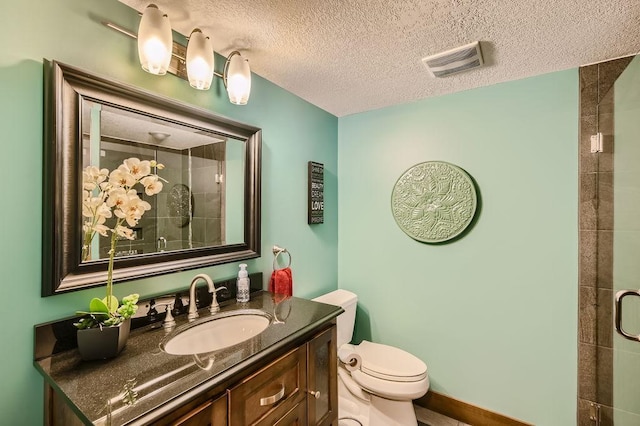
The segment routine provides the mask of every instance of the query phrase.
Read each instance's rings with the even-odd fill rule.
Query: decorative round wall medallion
[[[440,243],[451,239],[457,236],[467,228],[473,219],[477,205],[477,199],[475,187],[469,175],[462,169],[452,164],[439,161],[431,161],[418,164],[410,168],[400,176],[394,187],[391,199],[392,213],[397,224],[403,231],[412,238],[425,243]]]

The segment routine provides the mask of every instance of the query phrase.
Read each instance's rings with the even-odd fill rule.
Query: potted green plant
[[[164,166],[154,161],[143,160],[133,157],[125,160],[118,168],[111,171],[93,166],[86,167],[83,171],[82,214],[84,219],[83,228],[84,234],[82,252],[82,261],[92,260],[92,241],[96,235],[110,238],[110,245],[106,287],[106,295],[103,299],[94,298],[89,302],[89,311],[77,311],[82,317],[75,325],[78,329],[78,349],[82,358],[86,360],[110,358],[115,356],[125,347],[130,328],[130,318],[136,313],[139,294],[132,294],[122,298],[122,305],[113,294],[113,268],[117,238],[136,239],[131,227],[136,226],[146,211],[151,210],[151,205],[139,197],[136,186],[142,186],[149,197],[162,191],[162,179],[155,173]]]

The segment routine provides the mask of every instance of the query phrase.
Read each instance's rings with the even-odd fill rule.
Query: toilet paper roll
[[[341,347],[338,351],[338,357],[348,371],[354,371],[360,369],[361,363],[362,365],[362,360],[360,356],[356,353],[352,352],[352,348],[348,347]]]
[[[343,361],[346,369],[349,371],[352,371],[359,370],[362,363],[362,361],[360,355],[356,354],[350,354],[347,359],[347,362]]]

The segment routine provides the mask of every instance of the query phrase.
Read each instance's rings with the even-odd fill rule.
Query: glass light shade
[[[187,48],[186,58],[187,72],[190,85],[195,88],[201,90],[207,90],[210,88],[214,73],[214,53],[209,38],[204,35],[199,29],[194,29],[190,36]]]
[[[171,26],[168,16],[164,14],[158,9],[156,5],[150,4],[145,10],[142,16],[138,32],[138,50],[140,62],[143,69],[151,74],[162,75],[166,74],[171,60],[173,43]]]
[[[226,77],[227,89],[230,102],[237,105],[243,105],[247,104],[250,95],[251,87],[251,74],[248,60],[243,58],[240,54],[231,55]]]

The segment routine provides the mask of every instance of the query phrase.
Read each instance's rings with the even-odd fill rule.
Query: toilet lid
[[[385,380],[403,382],[410,382],[422,380],[427,376],[427,367],[425,363],[413,355],[398,348],[381,344],[363,341],[356,346],[358,354],[361,356],[362,362],[360,370],[364,373]]]

